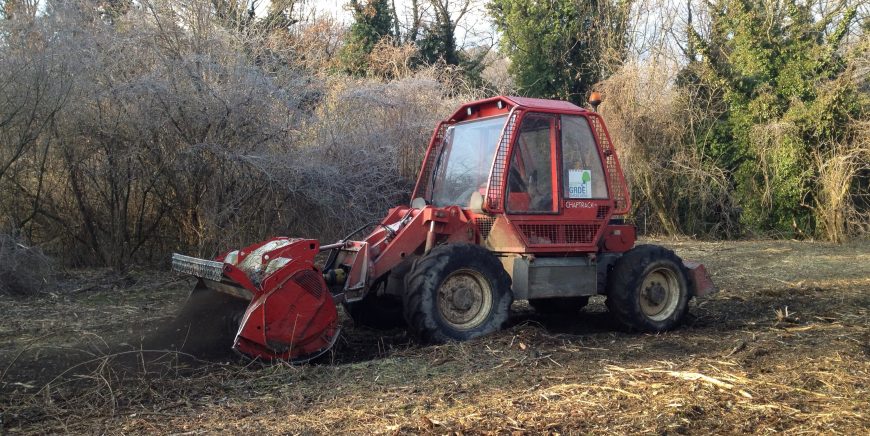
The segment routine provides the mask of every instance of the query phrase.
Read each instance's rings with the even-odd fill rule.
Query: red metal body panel
[[[365,284],[370,285],[389,272],[409,256],[422,254],[424,242],[433,222],[436,241],[443,242],[478,242],[477,235],[472,221],[461,208],[454,206],[439,208],[429,206],[422,209],[413,209],[406,207],[393,208],[377,228],[362,241],[349,241],[340,264],[350,270],[345,289],[348,302],[364,297],[366,289],[359,293],[352,292],[361,289],[352,284],[361,283],[360,265],[368,264]],[[393,236],[385,228],[395,225],[403,221],[401,229]],[[359,250],[358,247],[366,247],[366,250]]]
[[[452,123],[499,115],[508,113],[512,107],[517,106],[516,102],[512,101],[511,97],[497,96],[468,103],[463,105],[448,118],[447,122]]]
[[[319,243],[315,240],[275,238],[239,250],[247,256],[258,248],[273,241],[289,240],[289,245],[270,251],[263,255],[264,264],[275,260],[288,259],[287,263],[262,279],[258,286],[253,282],[249,274],[230,264],[225,264],[224,275],[250,291],[253,297],[241,321],[233,348],[249,356],[268,360],[277,359],[296,361],[300,359],[307,360],[330,348],[338,333],[338,318],[331,294],[327,290],[321,274],[314,264],[314,259],[319,249]]]
[[[634,226],[630,225],[609,225],[604,228],[604,237],[603,251],[614,253],[622,253],[631,249],[634,245],[636,241],[636,230]]]
[[[370,281],[370,271],[372,268],[372,263],[370,256],[369,244],[366,242],[353,241],[348,243],[349,246],[344,249],[357,252],[352,257],[352,263],[348,265],[350,269],[344,288],[345,292],[351,291],[356,291],[365,288]]]

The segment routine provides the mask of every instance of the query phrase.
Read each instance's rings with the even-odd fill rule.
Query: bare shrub
[[[817,175],[817,190],[813,207],[819,235],[826,239],[839,242],[850,239],[870,236],[870,120],[865,112],[863,119],[851,119],[844,139],[824,150],[816,150],[812,156]],[[870,89],[870,37],[864,36],[852,46],[848,58],[849,73],[841,78],[844,83],[835,82],[830,86],[837,87],[852,85],[862,94],[866,105]],[[829,95],[835,95],[836,89],[825,89]]]
[[[412,66],[413,59],[418,56],[419,52],[417,46],[413,43],[396,44],[393,38],[387,37],[379,41],[374,47],[369,55],[369,74],[375,77],[386,80],[406,78],[412,76],[414,72]]]
[[[268,49],[273,50],[285,49],[289,51],[291,62],[302,67],[313,74],[324,75],[337,67],[337,56],[342,46],[346,31],[345,26],[338,20],[329,16],[325,16],[302,22],[295,25],[290,33],[285,35],[271,34],[268,38]]]
[[[493,89],[497,94],[508,95],[512,95],[517,93],[516,87],[514,81],[509,72],[510,62],[510,58],[502,55],[496,50],[491,50],[486,56],[484,60],[486,67],[481,71],[481,76]]]
[[[108,265],[121,269],[140,259],[162,257],[174,247],[211,253],[229,243],[267,234],[278,211],[266,207],[276,195],[268,175],[259,170],[256,162],[290,146],[301,119],[307,116],[301,107],[317,95],[316,85],[267,51],[257,35],[241,35],[218,26],[210,8],[146,7],[129,11],[122,26],[108,25],[88,3],[70,3],[56,6],[39,27],[27,28],[48,40],[58,62],[71,65],[69,81],[72,92],[53,118],[51,128],[40,132],[46,154],[20,161],[19,176],[3,184],[7,191],[4,217],[16,229],[28,223],[30,234],[51,241],[47,248],[64,255],[72,265]],[[45,54],[39,50],[8,53],[24,60]],[[27,89],[15,86],[10,93],[24,93]],[[65,37],[49,39],[57,33]]]
[[[9,233],[1,233],[0,238],[0,294],[20,296],[34,294],[44,290],[52,283],[52,261],[37,247],[28,246],[20,235]]]
[[[411,74],[404,51],[391,52],[385,76],[403,76],[390,82],[311,73],[327,64],[330,47],[322,47],[320,58],[295,64],[305,43],[283,47],[280,41],[299,40],[292,33],[251,28],[217,17],[207,1],[143,3],[108,22],[92,4],[85,1],[59,4],[50,13],[37,18],[39,25],[21,27],[46,43],[29,49],[0,46],[0,61],[28,65],[44,57],[50,68],[64,68],[65,87],[69,90],[51,116],[12,167],[15,177],[0,177],[0,220],[12,228],[24,228],[28,236],[72,265],[107,265],[121,270],[136,262],[163,259],[174,249],[206,256],[276,234],[322,238],[338,237],[350,228],[383,216],[388,208],[406,200],[435,121],[449,114],[459,93],[450,83],[451,72],[436,66]],[[10,82],[8,101],[27,101],[29,87]],[[336,27],[326,24],[314,34],[333,32]],[[0,135],[16,133],[0,125]],[[39,110],[54,108],[44,99]]]
[[[864,237],[870,234],[870,187],[866,183],[870,175],[870,122],[861,122],[854,121],[855,133],[850,142],[836,145],[828,150],[816,152],[813,157],[818,173],[818,188],[813,209],[820,235],[827,240],[842,242],[854,237]]]
[[[648,233],[662,233],[671,235],[712,236],[734,237],[738,231],[738,212],[728,176],[694,146],[699,125],[709,110],[700,99],[689,91],[675,87],[672,80],[677,66],[658,60],[653,60],[646,63],[629,63],[601,84],[605,100],[600,109],[608,121],[609,130],[620,152],[620,157],[633,193],[633,214],[641,230]]]
[[[438,121],[449,114],[456,102],[444,96],[446,90],[431,71],[424,71],[410,77],[389,82],[367,79],[335,78],[328,86],[328,90],[315,115],[305,127],[300,145],[279,160],[278,173],[284,173],[282,185],[290,187],[293,198],[287,216],[293,229],[302,234],[338,237],[349,229],[382,217],[388,208],[407,202],[432,130]]]
[[[38,161],[43,158],[46,151],[45,133],[51,128],[56,115],[64,104],[70,92],[69,80],[71,67],[62,50],[56,44],[57,40],[42,23],[34,20],[31,13],[15,13],[16,19],[0,20],[0,37],[3,45],[0,49],[0,183],[16,179],[22,170],[22,162]],[[31,4],[14,5],[18,9],[30,10]]]

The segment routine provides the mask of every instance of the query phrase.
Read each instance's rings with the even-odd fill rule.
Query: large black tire
[[[688,310],[688,302],[691,297],[686,271],[680,258],[672,251],[662,247],[653,245],[639,245],[626,253],[617,261],[608,276],[606,305],[621,323],[631,329],[646,332],[659,332],[673,329],[682,323]]]
[[[536,312],[547,315],[564,316],[572,315],[577,313],[587,305],[589,300],[589,296],[580,296],[578,297],[560,297],[552,298],[530,299],[529,304]]]
[[[449,244],[436,247],[416,261],[405,278],[404,315],[411,332],[423,343],[441,343],[453,340],[461,341],[485,335],[500,330],[509,317],[509,309],[512,302],[511,280],[501,263],[491,252],[479,246],[470,244]]]

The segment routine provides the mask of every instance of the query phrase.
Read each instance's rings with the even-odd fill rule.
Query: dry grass
[[[150,287],[169,278],[144,276],[132,287],[62,294],[39,301],[0,300],[6,317],[0,322],[0,371],[17,355],[17,360],[0,380],[2,429],[11,433],[73,432],[104,433],[264,432],[273,433],[622,433],[807,433],[864,434],[870,430],[870,326],[870,249],[864,244],[839,245],[780,241],[713,243],[666,241],[685,257],[705,261],[723,292],[693,304],[687,327],[662,335],[626,334],[611,322],[600,301],[595,301],[575,322],[542,319],[524,306],[517,306],[512,326],[499,334],[466,343],[429,347],[416,346],[401,332],[375,332],[348,327],[331,363],[298,367],[198,360],[175,353],[144,352],[103,345],[137,337],[151,325],[167,320],[171,309],[184,298],[182,283]],[[54,365],[62,355],[79,366]]]

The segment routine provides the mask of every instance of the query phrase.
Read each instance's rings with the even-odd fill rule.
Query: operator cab
[[[600,115],[567,102],[516,97],[496,97],[463,106],[435,130],[413,197],[436,207],[458,206],[466,210],[470,218],[490,229],[501,229],[500,237],[485,244],[491,249],[498,252],[597,252],[595,246],[611,217],[628,212],[628,192]],[[481,244],[489,235],[489,231],[481,231]]]
[[[465,106],[440,127],[441,132],[432,170],[434,177],[415,194],[422,194],[427,203],[439,207],[456,205],[465,208],[469,207],[475,191],[485,198],[488,191],[501,188],[491,185],[493,172],[500,169],[493,167],[499,143],[516,134],[516,140],[512,143],[506,189],[505,210],[510,213],[559,213],[561,199],[608,199],[608,183],[602,163],[602,156],[586,115],[588,111],[568,103],[560,102],[559,113],[552,113],[553,108],[533,108],[524,110],[519,129],[515,133],[508,117],[521,105],[506,103],[501,97]],[[555,103],[551,101],[511,97],[523,101]]]

